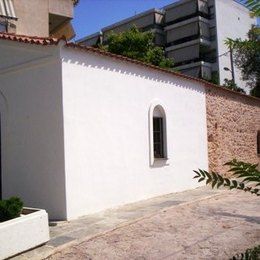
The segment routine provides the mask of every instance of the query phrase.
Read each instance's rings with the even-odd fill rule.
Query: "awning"
[[[3,17],[11,19],[17,19],[15,13],[14,9],[13,2],[12,0],[0,0],[0,17]]]

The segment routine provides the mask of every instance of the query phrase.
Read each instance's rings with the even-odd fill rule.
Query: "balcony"
[[[169,58],[173,59],[175,64],[178,65],[186,64],[191,62],[200,60],[201,58],[206,56],[205,53],[207,53],[211,52],[211,45],[210,41],[202,39],[198,39],[194,40],[177,45],[166,48],[166,56]]]
[[[210,34],[209,21],[206,19],[202,17],[199,16],[165,27],[166,35],[166,43],[168,47],[171,46],[180,44],[197,39],[201,38],[202,39],[209,40],[210,38]]]
[[[74,9],[73,1],[69,0],[58,0],[60,1],[54,0],[49,0],[49,13],[51,14],[60,16],[69,18],[73,18],[73,7]]]
[[[75,42],[85,46],[95,46],[99,43],[101,42],[102,33],[101,32],[97,32],[97,33],[92,34],[88,36],[78,40],[78,41]]]
[[[72,39],[75,35],[74,29],[73,28],[70,22],[73,17],[73,1],[69,0],[63,0],[59,1],[55,0],[49,0],[49,35],[52,37],[58,37],[65,36],[68,40]]]
[[[129,29],[134,25],[138,28],[143,31],[154,30],[155,34],[159,33],[160,34],[164,34],[162,27],[164,12],[160,10],[154,9],[152,9],[134,16],[119,22],[111,25],[102,29],[103,35],[103,40],[106,41],[109,34],[113,32],[115,33],[119,33],[125,31]],[[159,43],[162,39],[158,39]],[[157,38],[160,38],[159,34]]]
[[[203,0],[183,0],[176,3],[169,5],[164,8],[166,10],[165,17],[165,21],[166,25],[170,25],[179,22],[198,16],[201,16],[205,18],[209,18],[208,8],[208,4],[207,1]]]
[[[212,76],[213,67],[211,63],[209,63],[202,61],[198,61],[200,62],[196,62],[181,66],[174,68],[176,69],[180,72],[186,75],[188,75],[194,77],[201,78],[209,80],[213,77]]]

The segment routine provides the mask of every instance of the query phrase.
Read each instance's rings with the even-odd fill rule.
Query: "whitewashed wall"
[[[256,23],[255,19],[250,17],[248,9],[232,0],[215,0],[217,27],[218,54],[218,55],[222,57],[218,57],[219,65],[220,83],[223,84],[225,78],[232,80],[232,76],[230,71],[225,71],[224,67],[231,69],[230,59],[230,55],[221,56],[229,50],[224,42],[228,38],[235,39],[239,38],[243,39],[247,38],[247,34],[250,29],[252,25]],[[239,70],[235,67],[235,78],[236,84],[240,87],[245,88],[246,82],[241,79],[241,74]]]
[[[62,49],[62,65],[60,61],[60,47],[44,47],[25,44],[0,41],[0,107],[2,126],[3,194],[5,198],[13,195],[20,196],[27,206],[45,208],[52,219],[71,219],[85,214],[167,193],[179,191],[196,187],[198,183],[192,179],[194,169],[201,168],[208,169],[205,90],[200,84],[142,67],[110,58],[67,48]],[[168,162],[157,162],[154,166],[150,166],[149,147],[149,108],[158,102],[165,108],[167,120]]]
[[[66,219],[66,213],[63,136],[63,127],[61,85],[61,64],[59,58],[58,48],[44,47],[1,40],[0,43],[0,109],[2,128],[2,167],[3,195],[5,199],[11,196],[17,196],[21,197],[26,206],[37,207],[46,209],[51,219]]]
[[[65,150],[66,191],[67,199],[67,217],[71,219],[81,215],[163,194],[190,189],[198,186],[197,181],[193,180],[193,169],[201,168],[208,169],[205,91],[204,87],[198,83],[186,80],[139,66],[102,56],[65,48],[62,51],[63,97]],[[151,167],[149,161],[149,138],[148,117],[149,107],[157,99],[164,107],[167,118],[168,160],[166,165],[163,164]]]

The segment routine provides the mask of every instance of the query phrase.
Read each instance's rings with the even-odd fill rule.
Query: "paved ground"
[[[58,259],[155,259],[227,259],[236,252],[242,252],[247,248],[260,243],[260,207],[259,198],[250,194],[213,190],[204,187],[197,189],[163,196],[133,204],[87,216],[74,221],[60,223],[56,226],[51,226],[51,239],[48,244],[18,256],[14,259],[42,259],[49,256],[49,260]]]
[[[118,259],[190,259],[228,259],[238,252],[242,252],[246,249],[260,243],[260,207],[259,198],[243,192],[237,192],[227,192],[217,197],[211,198],[197,202],[175,206],[168,208],[157,213],[98,236],[84,240],[48,258],[49,260],[62,259],[99,259],[97,260]]]
[[[70,244],[74,244],[83,239],[89,238],[98,234],[112,229],[120,225],[124,225],[130,221],[132,221],[148,215],[148,216],[168,207],[176,206],[182,204],[196,201],[221,194],[221,190],[215,190],[205,187],[201,187],[201,188],[190,190],[184,192],[174,193],[146,200],[109,210],[86,216],[70,222],[64,222],[50,223],[50,230],[51,240],[45,245],[22,254],[14,258],[16,260],[25,260],[30,259],[37,260],[45,258],[51,254],[66,247]]]

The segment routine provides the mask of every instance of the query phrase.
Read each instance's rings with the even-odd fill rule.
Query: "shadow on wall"
[[[151,68],[147,68],[141,65],[136,64],[132,64],[129,62],[120,61],[115,59],[116,58],[107,57],[91,53],[84,53],[87,55],[82,55],[81,52],[77,52],[73,50],[74,51],[70,51],[69,57],[63,57],[62,61],[66,63],[81,66],[87,67],[88,68],[114,72],[122,74],[127,76],[131,76],[145,79],[151,81],[159,82],[178,87],[187,89],[201,93],[205,93],[204,85],[202,83],[194,82],[190,80],[179,78],[178,76],[172,75],[166,72],[161,71],[157,71]]]

